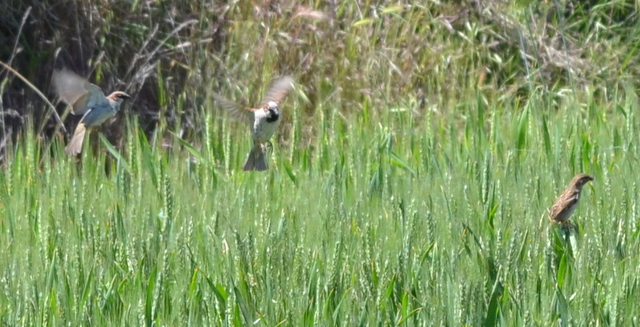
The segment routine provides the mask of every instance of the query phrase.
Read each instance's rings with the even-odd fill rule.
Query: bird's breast
[[[259,143],[263,143],[267,142],[276,131],[280,121],[280,116],[278,115],[274,121],[273,119],[273,115],[269,115],[268,110],[261,109],[256,111],[254,116],[253,133],[253,139]]]
[[[114,106],[112,105],[98,105],[88,111],[82,119],[81,122],[85,124],[85,126],[90,127],[100,125],[110,118],[116,115],[119,108],[118,104]]]

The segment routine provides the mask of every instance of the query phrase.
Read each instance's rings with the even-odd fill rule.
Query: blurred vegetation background
[[[211,90],[231,92],[230,96],[257,102],[259,88],[275,75],[293,74],[307,98],[300,109],[309,118],[326,102],[336,97],[344,98],[341,113],[348,116],[367,106],[377,107],[386,103],[410,104],[409,109],[419,114],[432,107],[446,108],[471,89],[479,90],[485,98],[497,101],[526,101],[532,92],[539,91],[549,95],[551,110],[562,98],[563,89],[586,90],[604,98],[623,81],[633,81],[638,72],[638,28],[637,5],[634,1],[464,1],[426,2],[362,1],[351,3],[332,1],[194,1],[180,2],[158,1],[42,1],[2,0],[0,16],[0,58],[24,76],[53,100],[50,75],[54,68],[68,67],[109,91],[119,89],[135,95],[129,113],[136,115],[143,130],[150,135],[160,123],[186,137],[202,132],[202,115]],[[42,100],[14,75],[2,69],[0,91],[5,122],[15,130],[26,117],[39,127],[46,120],[47,128],[42,136],[51,137],[57,123],[49,114]],[[122,123],[117,121],[102,129],[115,144],[123,138]],[[64,123],[73,126],[80,117],[70,117]],[[315,126],[309,123],[308,135],[313,135]]]

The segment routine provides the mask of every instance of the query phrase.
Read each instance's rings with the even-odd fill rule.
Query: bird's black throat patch
[[[266,119],[267,122],[270,123],[276,122],[279,118],[280,115],[278,110],[276,109],[267,109],[268,113]]]

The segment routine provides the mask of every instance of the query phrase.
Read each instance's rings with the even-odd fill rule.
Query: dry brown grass
[[[312,119],[327,102],[340,103],[345,115],[359,112],[365,107],[377,107],[391,99],[402,101],[415,100],[417,115],[430,106],[445,107],[470,89],[478,88],[490,97],[526,99],[538,84],[548,89],[615,86],[621,78],[637,72],[634,56],[637,39],[629,34],[637,29],[637,13],[625,4],[595,7],[593,2],[569,2],[562,9],[553,1],[515,3],[499,0],[477,0],[425,5],[382,1],[374,5],[364,3],[346,4],[335,2],[298,4],[293,1],[266,1],[259,3],[237,3],[90,1],[24,1],[0,0],[0,45],[0,57],[52,98],[50,75],[54,68],[64,66],[92,80],[106,90],[122,89],[135,96],[133,104],[125,109],[126,115],[133,113],[149,137],[159,124],[188,138],[202,132],[202,118],[211,102],[207,91],[212,88],[249,102],[258,92],[246,92],[263,86],[273,75],[294,74],[305,98],[302,104],[303,119]],[[4,71],[0,92],[4,109],[12,109],[41,126],[48,110],[41,100],[13,75]],[[112,142],[119,143],[124,133],[124,114],[103,129]],[[56,120],[48,118],[43,136],[51,137],[56,129]],[[66,117],[67,130],[72,130],[80,117]],[[317,126],[307,123],[310,136]],[[282,133],[281,142],[286,142],[286,133]]]

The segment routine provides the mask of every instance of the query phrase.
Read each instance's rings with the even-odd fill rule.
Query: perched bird
[[[106,97],[101,88],[89,82],[85,79],[66,69],[53,71],[53,83],[57,92],[59,97],[66,103],[72,107],[72,113],[75,115],[83,115],[75,130],[74,134],[66,149],[67,154],[72,155],[76,155],[81,152],[83,142],[86,130],[92,127],[98,126],[103,123],[108,119],[116,115],[123,101],[131,97],[127,94],[117,90]]]
[[[279,106],[293,86],[293,78],[289,76],[285,76],[274,81],[266,93],[259,108],[245,108],[213,92],[214,98],[236,119],[244,122],[250,125],[252,134],[253,146],[243,167],[243,171],[264,171],[268,169],[266,154],[267,150],[265,145],[270,144],[270,139],[275,132],[281,120],[281,115]]]
[[[594,180],[594,178],[584,173],[580,173],[573,178],[566,190],[561,193],[550,210],[550,215],[549,217],[550,221],[561,224],[567,231],[572,227],[569,220],[570,217],[578,205],[583,186],[587,183]]]

